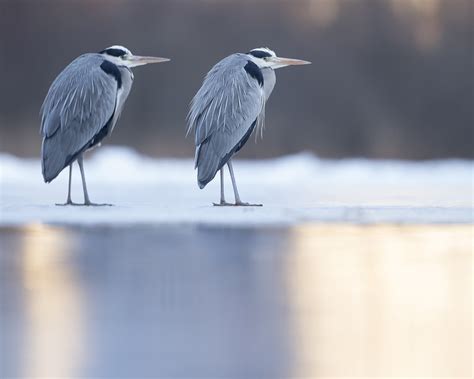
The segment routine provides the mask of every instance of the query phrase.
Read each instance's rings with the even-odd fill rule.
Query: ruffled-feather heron
[[[216,64],[205,77],[203,84],[191,102],[191,106],[188,116],[188,132],[195,131],[195,167],[197,171],[198,186],[202,189],[215,177],[216,173],[220,170],[220,202],[213,205],[258,206],[262,204],[250,204],[242,201],[239,195],[232,165],[232,157],[241,149],[255,129],[261,129],[263,125],[265,112],[265,104],[274,88],[276,82],[275,69],[293,65],[305,65],[311,62],[294,59],[277,57],[274,51],[267,48],[256,48],[245,54],[241,53],[232,54]],[[235,204],[225,202],[224,185],[224,167],[227,163],[233,187],[235,199]]]
[[[98,53],[89,53],[80,56],[70,63],[58,76],[52,84],[41,108],[42,160],[42,172],[45,182],[50,182],[55,179],[64,168],[69,166],[69,174],[68,195],[65,205],[100,205],[91,202],[88,194],[83,165],[83,153],[88,150],[100,144],[103,139],[111,133],[121,113],[132,86],[134,77],[131,68],[151,63],[158,63],[170,60],[165,58],[139,56],[133,55],[126,47],[114,45]],[[84,197],[84,204],[73,203],[71,199],[71,189],[72,167],[76,159],[79,165],[82,181]]]

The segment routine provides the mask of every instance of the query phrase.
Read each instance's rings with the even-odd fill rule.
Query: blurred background
[[[474,0],[0,0],[0,378],[81,378],[222,377],[226,378],[409,377],[472,377],[472,317],[474,117]],[[42,182],[40,164],[39,110],[52,81],[66,65],[83,52],[97,52],[115,44],[122,44],[138,54],[168,57],[171,63],[135,68],[135,83],[121,119],[105,146],[125,145],[151,157],[182,157],[190,159],[148,159],[125,148],[102,148],[85,165],[92,200],[116,205],[112,207],[56,207],[66,196],[67,170],[48,186]],[[266,109],[266,128],[263,140],[250,139],[239,157],[267,158],[308,151],[271,161],[236,161],[237,180],[244,200],[266,204],[248,209],[211,207],[220,186],[216,179],[203,192],[197,188],[190,158],[194,156],[193,138],[185,138],[187,108],[209,68],[227,55],[267,45],[282,56],[313,61],[310,66],[281,69],[277,73],[277,85]],[[72,185],[73,201],[82,201],[80,177],[76,168]],[[366,157],[362,159],[320,160],[312,154],[325,158]],[[464,157],[469,160],[410,161]],[[408,161],[373,161],[388,158]]]
[[[40,151],[39,110],[49,86],[59,72],[73,59],[84,52],[95,52],[114,44],[122,44],[138,54],[163,56],[173,59],[169,64],[135,69],[135,85],[118,126],[107,143],[128,145],[143,153],[154,156],[192,157],[194,148],[192,138],[185,139],[185,120],[189,103],[211,66],[232,52],[246,52],[252,48],[266,46],[275,50],[279,55],[310,60],[314,65],[278,70],[277,85],[268,105],[264,141],[248,144],[240,155],[252,158],[271,157],[306,150],[323,157],[337,158],[358,156],[374,158],[428,159],[452,157],[474,158],[472,143],[474,119],[473,4],[471,0],[321,0],[252,1],[210,0],[0,0],[0,68],[2,75],[0,97],[0,116],[1,150],[21,156],[38,156]]]

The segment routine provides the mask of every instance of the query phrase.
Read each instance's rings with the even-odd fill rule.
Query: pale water
[[[372,376],[427,377],[470,377],[472,361],[472,305],[473,225],[383,225],[365,226],[310,224],[301,226],[244,228],[199,226],[51,226],[29,224],[21,227],[0,229],[0,377],[154,378],[163,377],[227,378]]]

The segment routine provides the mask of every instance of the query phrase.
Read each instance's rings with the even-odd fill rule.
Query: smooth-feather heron
[[[188,116],[188,132],[195,131],[195,166],[197,173],[198,185],[202,190],[215,176],[220,171],[221,196],[220,202],[213,205],[229,205],[261,205],[242,202],[238,192],[232,165],[232,158],[245,144],[254,130],[262,130],[265,116],[265,104],[274,88],[276,82],[275,69],[293,65],[302,65],[311,63],[306,61],[294,59],[277,57],[274,51],[267,48],[256,48],[245,54],[241,53],[232,54],[219,62],[208,72],[201,87],[191,102],[191,106]],[[227,163],[234,191],[235,204],[225,202],[224,187],[224,167]]]
[[[130,68],[146,64],[165,62],[169,60],[165,58],[138,56],[134,55],[125,47],[116,45],[108,48],[98,53],[89,53],[80,56],[73,61],[59,74],[50,87],[41,109],[42,159],[42,172],[45,182],[50,182],[55,179],[64,168],[69,166],[69,174],[68,195],[65,205],[83,205],[71,202],[71,186],[72,168],[74,161],[78,162],[81,174],[84,196],[84,205],[98,205],[91,202],[88,194],[83,165],[83,153],[88,150],[100,144],[103,139],[111,133],[119,117],[132,86],[134,77]]]

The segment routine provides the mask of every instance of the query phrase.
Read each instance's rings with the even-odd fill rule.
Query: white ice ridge
[[[20,225],[32,223],[103,224],[175,224],[180,223],[230,225],[291,225],[309,222],[340,222],[363,223],[384,222],[417,223],[473,223],[473,194],[474,160],[443,160],[416,162],[408,161],[378,161],[362,159],[324,160],[307,153],[266,160],[235,160],[236,177],[242,200],[265,204],[260,208],[221,208],[212,206],[212,201],[219,201],[219,186],[218,177],[203,190],[198,189],[192,159],[155,159],[143,156],[129,149],[121,147],[103,147],[85,158],[85,167],[91,201],[113,203],[113,207],[90,208],[86,207],[58,207],[53,204],[65,201],[67,188],[67,170],[63,171],[57,179],[49,184],[43,183],[39,159],[22,159],[0,152],[0,225]],[[82,202],[82,192],[77,164],[74,169],[73,201]],[[227,173],[226,192],[228,201],[233,200],[232,188]]]

